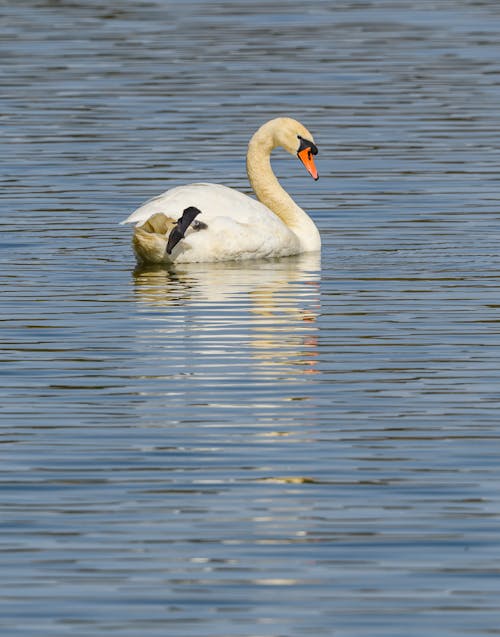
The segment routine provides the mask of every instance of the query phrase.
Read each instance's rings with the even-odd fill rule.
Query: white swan
[[[228,187],[216,184],[195,183],[171,189],[143,204],[121,223],[136,223],[133,240],[134,250],[139,263],[208,262],[279,257],[320,250],[321,244],[319,232],[311,218],[293,200],[282,187],[272,171],[270,157],[272,150],[278,146],[299,157],[312,177],[317,180],[318,174],[312,157],[318,152],[310,132],[296,120],[283,117],[271,120],[258,129],[249,142],[247,157],[247,172],[250,183],[259,201]]]

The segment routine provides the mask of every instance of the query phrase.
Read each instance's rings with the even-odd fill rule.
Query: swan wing
[[[136,251],[143,261],[156,262],[167,260],[182,262],[236,260],[291,255],[300,251],[297,237],[282,221],[279,217],[262,203],[234,189],[216,184],[196,183],[173,188],[146,202],[130,215],[123,223],[136,223],[134,236]],[[157,215],[175,224],[182,215],[184,210],[190,207],[198,208],[201,212],[196,220],[199,224],[197,228],[188,228],[182,241],[176,244],[171,253],[165,253],[168,246],[164,237],[143,233],[143,228]]]
[[[141,226],[153,215],[161,213],[176,221],[181,217],[185,208],[193,206],[201,211],[200,221],[208,223],[217,217],[226,217],[240,223],[251,224],[277,219],[276,215],[260,202],[236,190],[219,184],[199,183],[194,183],[173,188],[147,201],[134,211],[122,224],[131,223]]]

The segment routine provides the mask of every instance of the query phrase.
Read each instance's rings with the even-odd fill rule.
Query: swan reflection
[[[196,357],[209,358],[216,367],[250,364],[254,373],[280,375],[285,371],[289,373],[314,373],[317,356],[317,319],[320,308],[320,255],[314,253],[270,261],[223,264],[182,264],[170,269],[152,266],[134,271],[134,282],[137,299],[147,314],[140,336],[151,340],[153,348],[170,349],[180,358],[183,351],[196,367]]]

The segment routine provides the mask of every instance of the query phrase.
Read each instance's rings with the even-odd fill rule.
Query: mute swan
[[[138,262],[143,263],[208,262],[279,257],[320,250],[321,244],[319,232],[311,218],[293,200],[282,187],[271,169],[270,154],[278,145],[300,159],[314,180],[319,179],[313,157],[318,151],[311,134],[302,124],[290,118],[281,117],[269,121],[260,127],[250,140],[247,155],[247,172],[250,183],[259,201],[231,188],[217,184],[197,183],[172,188],[143,204],[121,223],[136,223],[133,239],[133,246]]]

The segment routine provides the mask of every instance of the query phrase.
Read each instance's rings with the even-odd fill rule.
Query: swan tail
[[[182,215],[177,221],[162,213],[157,213],[151,216],[143,225],[134,227],[133,245],[136,256],[139,263],[160,263],[171,260],[170,256],[174,248],[184,237],[191,225],[194,230],[206,229],[206,225],[194,220],[202,212],[197,208],[190,206],[184,210]]]
[[[167,237],[176,226],[177,222],[173,219],[162,213],[156,213],[149,218],[143,225],[135,227],[132,241],[135,254],[139,263],[160,263],[165,262],[165,255],[167,244]]]

